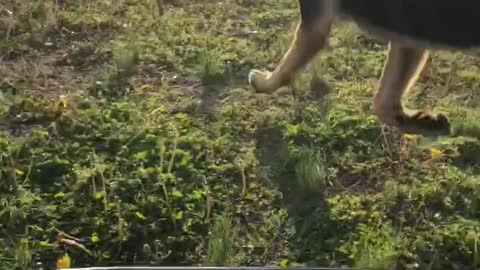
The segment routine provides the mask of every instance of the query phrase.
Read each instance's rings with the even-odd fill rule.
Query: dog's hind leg
[[[403,132],[412,134],[433,135],[448,135],[450,132],[450,125],[446,117],[441,114],[435,116],[425,112],[419,111],[415,111],[407,113],[401,103],[401,99],[404,93],[411,89],[417,80],[428,58],[429,52],[422,49],[407,47],[392,42],[389,46],[389,51],[388,56],[374,101],[374,106],[375,112],[378,118],[382,123],[400,128]]]
[[[273,72],[264,72],[257,70],[252,70],[249,74],[249,82],[256,91],[262,93],[272,93],[280,87],[288,85],[293,79],[296,74],[323,48],[327,45],[329,35],[333,17],[333,0],[298,0],[300,10],[301,18],[300,22],[296,30],[295,37],[289,49],[277,67]]]

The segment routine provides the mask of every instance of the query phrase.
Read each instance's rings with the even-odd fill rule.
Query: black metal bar
[[[132,267],[125,266],[121,266],[117,267],[113,266],[114,267],[99,267],[77,268],[71,268],[68,270],[278,270],[338,270],[374,270],[370,269],[346,268],[348,267],[340,268],[328,268],[306,267],[285,268],[277,267],[164,267],[142,266],[130,266]]]

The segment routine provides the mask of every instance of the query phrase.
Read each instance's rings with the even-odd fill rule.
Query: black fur
[[[323,5],[323,1],[309,0],[299,0],[299,6],[301,18],[302,26],[306,26],[307,27],[313,23],[319,18],[322,16],[322,12],[324,12],[323,8],[322,10]]]
[[[396,34],[416,40],[459,48],[475,47],[480,45],[480,0],[337,0],[339,5],[339,12],[362,24],[368,26],[372,26],[384,31]],[[309,9],[305,16],[312,17],[311,13],[316,12]],[[322,0],[307,0],[302,2],[322,2]]]

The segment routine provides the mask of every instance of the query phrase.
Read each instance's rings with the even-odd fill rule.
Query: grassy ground
[[[157,1],[116,0],[106,1],[8,1],[0,6],[0,127],[0,269],[29,269],[36,260],[52,266],[60,255],[69,254],[73,266],[125,264],[208,265],[353,266],[404,269],[474,269],[480,266],[480,181],[478,165],[479,144],[469,137],[430,139],[403,135],[387,128],[383,134],[372,113],[372,94],[384,60],[386,45],[361,34],[348,25],[335,25],[330,50],[319,57],[292,86],[271,96],[253,94],[245,79],[250,68],[273,68],[287,48],[297,15],[294,1],[225,0]],[[480,73],[476,53],[443,53],[434,54],[415,89],[404,100],[411,107],[434,108],[452,113],[464,124],[475,122]]]

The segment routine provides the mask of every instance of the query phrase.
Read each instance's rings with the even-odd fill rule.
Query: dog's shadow
[[[288,224],[293,226],[294,232],[293,236],[289,240],[289,245],[294,251],[299,262],[311,262],[314,264],[319,263],[317,255],[329,251],[334,251],[336,247],[339,247],[343,237],[347,233],[342,233],[341,225],[337,222],[331,219],[330,210],[326,200],[324,188],[315,189],[306,187],[297,180],[299,178],[295,169],[295,160],[289,156],[288,143],[282,138],[282,131],[280,127],[270,126],[265,125],[263,126],[258,126],[255,133],[256,145],[256,154],[263,171],[267,178],[272,179],[279,189],[282,194],[282,203],[288,213],[289,219],[292,223]],[[340,258],[337,258],[339,264],[345,263]],[[352,228],[342,228],[350,231]]]
[[[206,86],[203,86],[203,91],[201,91],[201,94],[199,98],[200,101],[197,108],[197,112],[202,114],[205,115],[214,116],[217,111],[220,96],[221,96],[225,89],[225,87],[220,85],[210,85]]]

